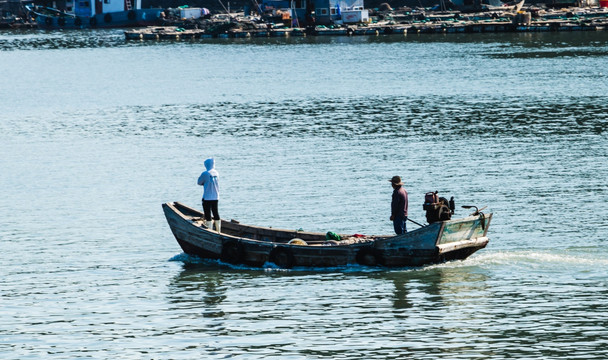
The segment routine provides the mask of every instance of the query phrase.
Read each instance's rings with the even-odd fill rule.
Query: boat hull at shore
[[[334,267],[354,265],[397,267],[418,266],[452,260],[462,260],[486,246],[489,240],[486,235],[493,214],[480,214],[461,219],[434,223],[402,235],[394,236],[387,235],[371,236],[340,234],[341,241],[326,240],[326,234],[268,228],[244,225],[236,221],[222,221],[220,234],[203,224],[203,213],[178,202],[163,204],[163,211],[170,227],[178,243],[185,253],[203,258],[216,259],[229,263],[261,267],[268,263],[273,263],[281,268],[304,267]]]
[[[32,13],[36,15],[36,22],[39,28],[46,29],[73,29],[96,28],[114,28],[151,26],[157,24],[160,18],[161,9],[132,9],[132,10],[98,14],[90,16],[77,16],[73,14],[68,14],[52,9],[47,9],[47,11],[40,11],[32,10]]]

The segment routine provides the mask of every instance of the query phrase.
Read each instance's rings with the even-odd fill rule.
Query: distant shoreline
[[[365,24],[338,24],[326,26],[288,27],[278,24],[261,24],[246,20],[239,20],[236,15],[229,21],[221,18],[207,19],[164,21],[164,26],[156,26],[125,31],[126,40],[168,40],[218,38],[254,38],[300,36],[333,36],[431,34],[470,33],[501,33],[599,31],[608,31],[608,10],[601,8],[571,8],[569,9],[547,11],[536,9],[530,11],[508,12],[489,12],[466,14],[458,12],[411,12],[384,14],[371,23]]]

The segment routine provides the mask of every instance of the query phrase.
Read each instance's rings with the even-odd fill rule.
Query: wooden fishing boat
[[[340,234],[340,241],[326,239],[326,234],[243,225],[234,220],[228,221],[222,220],[220,233],[209,228],[203,224],[203,213],[178,202],[163,203],[163,210],[169,225],[177,241],[185,253],[205,258],[216,259],[229,263],[261,267],[268,263],[273,263],[281,268],[304,267],[335,267],[356,264],[371,266],[399,267],[416,266],[466,258],[476,251],[485,247],[490,239],[486,236],[492,215],[476,211],[470,216],[460,219],[437,222],[425,226],[402,235],[388,235],[372,236]]]

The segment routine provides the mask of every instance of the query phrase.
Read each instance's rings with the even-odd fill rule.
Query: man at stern
[[[389,180],[394,190],[393,191],[391,205],[391,213],[390,220],[393,221],[394,230],[397,235],[403,234],[407,232],[406,225],[408,214],[408,193],[404,187],[400,176],[393,176],[391,180]]]

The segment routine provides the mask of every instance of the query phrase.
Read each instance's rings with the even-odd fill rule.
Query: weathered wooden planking
[[[399,236],[383,236],[353,237],[337,242],[325,242],[325,234],[245,225],[234,221],[222,221],[222,233],[219,234],[203,225],[201,212],[177,202],[163,204],[163,209],[170,227],[179,244],[186,253],[212,259],[220,259],[230,263],[262,266],[268,262],[273,262],[281,267],[290,268],[294,266],[315,267],[332,267],[352,264],[394,266],[415,266],[455,259],[464,259],[476,251],[486,246],[489,240],[486,236],[492,214],[481,216],[473,216],[463,219],[434,223]],[[308,245],[288,244],[289,239],[298,238],[307,241]]]

